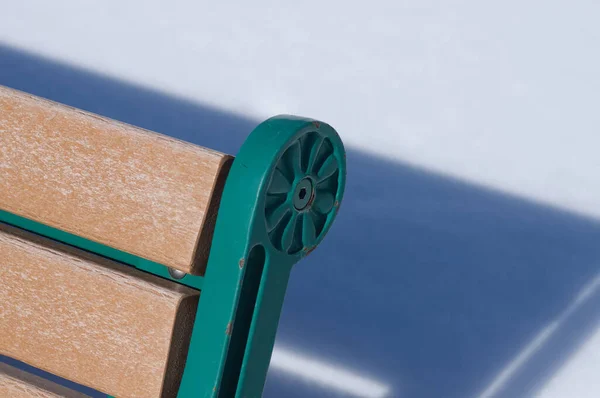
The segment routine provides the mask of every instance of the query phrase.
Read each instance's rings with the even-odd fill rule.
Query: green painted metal
[[[265,121],[254,130],[244,143],[233,164],[222,197],[202,292],[179,397],[261,397],[286,289],[292,266],[316,247],[329,229],[337,213],[344,191],[346,172],[344,147],[338,135],[331,126],[317,121],[289,116],[278,116]],[[314,189],[297,198],[303,189],[296,189],[299,184],[303,186],[307,178]],[[310,194],[309,203],[299,209],[294,205],[304,200],[306,194]]]
[[[226,182],[219,210],[205,278],[187,275],[180,279],[173,279],[165,266],[1,210],[0,221],[10,224],[121,262],[170,280],[202,290],[184,372],[178,396],[182,398],[252,398],[261,396],[271,356],[280,315],[292,266],[315,249],[327,233],[339,209],[345,188],[346,166],[344,146],[335,130],[328,124],[309,119],[283,115],[269,119],[255,128],[243,145],[234,161]]]

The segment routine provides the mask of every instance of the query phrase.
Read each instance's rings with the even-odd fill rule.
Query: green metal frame
[[[178,398],[198,398],[261,397],[274,344],[277,327],[292,266],[316,247],[328,231],[338,211],[344,192],[346,173],[345,149],[336,131],[326,123],[290,116],[277,116],[259,124],[248,137],[234,161],[226,182],[219,210],[205,277],[186,275],[181,279],[173,279],[165,266],[0,210],[0,221],[5,222],[113,259],[170,280],[201,290],[200,298],[183,376],[178,394]]]

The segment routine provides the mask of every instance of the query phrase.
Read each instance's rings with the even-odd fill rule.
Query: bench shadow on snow
[[[566,309],[581,288],[595,278],[600,262],[600,223],[483,188],[348,149],[348,187],[338,220],[322,245],[293,271],[277,342],[389,384],[392,397],[471,397],[480,393],[535,336]],[[260,122],[44,59],[9,47],[0,46],[0,84],[15,88],[225,152],[235,154],[246,136]],[[545,382],[598,325],[600,294],[594,292],[507,382],[498,396],[522,396]],[[326,389],[274,371],[269,375],[265,397],[322,397],[334,394]]]

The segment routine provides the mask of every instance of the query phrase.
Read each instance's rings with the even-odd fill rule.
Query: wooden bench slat
[[[4,363],[0,363],[0,397],[15,398],[89,398],[89,396],[56,383]]]
[[[0,397],[11,398],[89,398],[89,396],[66,387],[16,368],[4,363],[0,363]]]
[[[175,397],[183,369],[199,296],[198,291],[86,252],[6,225],[0,224],[0,327],[0,353],[75,382],[118,397]]]
[[[0,209],[120,250],[196,275],[204,274],[221,193],[233,157],[224,154],[0,86]]]

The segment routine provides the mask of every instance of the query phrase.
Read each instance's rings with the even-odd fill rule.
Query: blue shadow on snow
[[[483,188],[348,149],[348,187],[338,220],[321,246],[293,271],[278,336],[279,343],[390,384],[391,397],[466,397],[476,395],[550,322],[570,304],[579,289],[596,276],[600,262],[600,223]],[[0,84],[11,87],[221,151],[234,154],[258,121],[102,76],[0,45]],[[497,395],[509,397],[523,396],[544,382],[597,326],[600,313],[600,294],[594,294],[518,372]],[[267,381],[264,397],[323,397],[338,396],[324,387],[297,380],[290,376],[272,370]],[[104,395],[85,390],[98,398]]]

